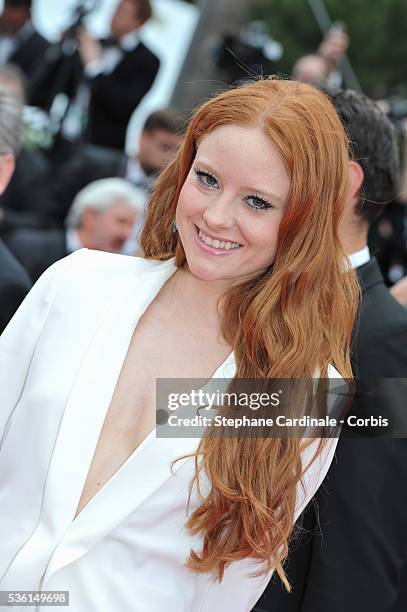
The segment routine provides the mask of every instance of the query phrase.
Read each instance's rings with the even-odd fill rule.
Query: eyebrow
[[[249,193],[254,195],[255,194],[261,197],[264,197],[273,201],[281,206],[285,206],[285,201],[280,197],[269,191],[250,187],[244,187],[243,189]],[[193,161],[193,165],[196,164],[201,164],[205,166],[210,172],[216,175],[217,173],[208,162],[203,159],[197,161],[196,156]]]

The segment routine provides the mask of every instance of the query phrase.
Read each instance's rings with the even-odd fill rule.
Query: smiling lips
[[[201,241],[205,244],[214,248],[218,249],[222,249],[226,250],[235,249],[241,246],[239,243],[221,240],[212,238],[204,233],[199,228],[198,234]]]

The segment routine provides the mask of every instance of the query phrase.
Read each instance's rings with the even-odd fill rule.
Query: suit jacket
[[[367,438],[347,431],[338,443],[336,460],[332,464],[323,485],[316,495],[319,511],[319,518],[311,504],[302,517],[302,536],[292,543],[286,570],[294,592],[288,594],[277,579],[272,581],[256,606],[255,611],[302,612],[399,612],[407,610],[407,439]],[[358,319],[355,325],[352,358],[355,374],[372,386],[379,377],[400,378],[390,396],[356,396],[352,412],[364,414],[377,408],[371,403],[376,400],[378,412],[384,414],[395,412],[399,416],[405,413],[407,393],[407,311],[394,300],[385,286],[376,261],[372,260],[357,270],[362,286],[362,300]]]
[[[124,52],[123,58],[110,75],[100,75],[90,80],[91,95],[87,136],[86,140],[93,144],[123,150],[125,146],[125,139],[128,123],[133,112],[152,85],[156,77],[160,63],[157,57],[140,41],[136,48],[129,52]]]
[[[57,229],[53,230],[24,229],[20,229],[6,234],[5,241],[8,247],[28,273],[31,279],[35,282],[47,268],[60,259],[67,255],[66,235],[66,231]]]
[[[368,240],[370,252],[374,254],[380,266],[386,285],[390,286],[399,280],[402,276],[407,275],[407,251],[406,247],[407,235],[407,210],[405,204],[401,202],[395,201],[386,206],[379,218],[374,221],[370,227]]]
[[[25,271],[0,239],[0,333],[2,332],[27,294],[31,287],[31,283],[27,274]]]
[[[55,264],[39,280],[0,339],[0,542],[0,587],[4,590],[18,589],[69,590],[71,612],[108,610],[124,612],[207,612],[244,612],[251,610],[270,577],[253,577],[259,565],[248,558],[227,566],[222,582],[215,581],[211,575],[191,572],[184,566],[191,549],[202,546],[201,536],[193,536],[184,529],[186,518],[200,503],[196,488],[192,488],[188,511],[189,486],[195,470],[193,457],[185,458],[171,466],[173,459],[194,451],[199,441],[195,438],[157,437],[151,432],[114,475],[74,519],[75,512],[110,401],[137,321],[176,268],[173,260],[159,262],[83,249]],[[305,474],[305,488],[298,487],[296,515],[302,510],[324,476],[334,453],[335,440],[331,440]],[[236,368],[232,353],[215,372],[213,377],[233,377]],[[210,484],[203,475],[200,484],[203,496],[209,492]],[[310,445],[303,456],[304,467],[315,452]]]
[[[18,65],[28,78],[28,90],[26,93],[28,102],[34,106],[36,103],[36,97],[39,93],[36,88],[36,77],[41,68],[47,50],[50,43],[33,28],[29,35],[23,39],[21,43],[16,48],[9,58],[8,62]]]
[[[0,197],[0,207],[3,213],[0,228],[1,235],[19,227],[43,228],[52,226],[53,220],[48,211],[48,185],[53,184],[52,177],[53,168],[47,158],[38,150],[23,148],[16,159],[15,171],[6,190]]]

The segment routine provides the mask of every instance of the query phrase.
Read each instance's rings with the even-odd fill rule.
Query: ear
[[[96,215],[96,211],[93,208],[89,207],[84,209],[80,225],[89,229],[93,227]]]
[[[142,131],[139,137],[139,142],[138,149],[142,148],[148,140],[150,133],[146,130],[142,130]]]
[[[350,160],[349,165],[349,200],[355,205],[360,197],[360,191],[364,181],[364,173],[362,168],[359,163]]]
[[[15,160],[13,154],[7,153],[0,156],[0,195],[4,193],[8,185],[15,168]]]

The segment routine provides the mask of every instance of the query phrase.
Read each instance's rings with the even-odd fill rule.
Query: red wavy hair
[[[267,273],[229,290],[222,302],[223,335],[234,349],[237,378],[311,378],[318,370],[321,377],[326,377],[329,364],[333,364],[346,379],[352,376],[349,356],[350,338],[358,301],[358,284],[353,270],[344,273],[344,253],[338,238],[338,223],[348,191],[348,143],[343,127],[330,101],[322,92],[307,84],[272,78],[250,82],[224,92],[202,105],[193,115],[183,144],[175,160],[162,174],[150,202],[141,244],[147,258],[168,259],[175,255],[177,267],[183,266],[186,261],[182,244],[172,230],[179,193],[190,169],[200,140],[218,127],[230,124],[261,127],[277,148],[291,178],[291,186],[279,231],[275,261]],[[281,563],[288,552],[288,540],[293,528],[297,486],[304,473],[300,455],[304,447],[301,440],[293,438],[235,438],[210,434],[201,440],[195,456],[196,479],[203,470],[211,480],[211,491],[189,518],[187,526],[192,532],[203,534],[203,549],[199,553],[192,551],[188,564],[195,571],[214,571],[221,580],[226,564],[249,556],[263,562],[262,571],[269,571],[273,566],[289,589]]]

